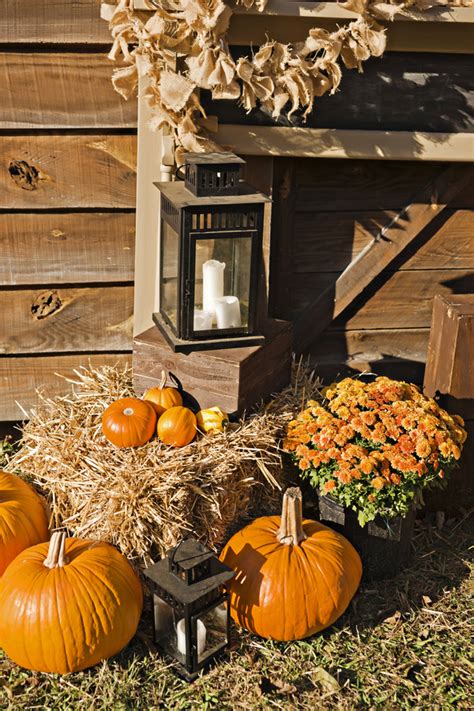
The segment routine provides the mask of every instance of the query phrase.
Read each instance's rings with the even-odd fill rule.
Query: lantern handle
[[[172,566],[176,565],[175,564],[175,556],[181,546],[184,542],[185,539],[182,539],[178,544],[178,545],[174,547],[170,556],[170,561]]]
[[[180,173],[184,168],[184,164],[182,164],[175,169],[175,173],[174,174],[176,179],[179,180],[183,181],[185,180],[185,176],[184,173]]]

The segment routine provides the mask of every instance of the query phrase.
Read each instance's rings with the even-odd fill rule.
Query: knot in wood
[[[23,160],[18,160],[12,159],[9,165],[8,171],[13,181],[22,189],[31,191],[37,189],[40,176],[38,169],[34,166],[29,164]]]
[[[38,295],[34,300],[31,307],[31,312],[34,318],[38,320],[44,319],[58,311],[62,307],[62,302],[56,290],[49,290]]]

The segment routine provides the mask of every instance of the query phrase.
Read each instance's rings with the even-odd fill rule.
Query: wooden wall
[[[0,104],[0,254],[0,420],[15,420],[23,416],[18,403],[28,410],[35,403],[37,386],[58,392],[68,386],[54,374],[69,374],[80,365],[122,362],[130,360],[133,300],[136,145],[136,101],[126,103],[111,87],[112,64],[106,57],[111,40],[106,23],[99,19],[99,0],[3,0],[0,4],[0,85],[3,89]]]
[[[293,321],[312,297],[333,285],[340,274],[371,240],[378,230],[402,208],[410,204],[412,197],[446,166],[430,162],[294,159],[280,159],[274,161],[274,207],[272,245],[271,302],[273,315]],[[385,271],[313,343],[310,352],[322,375],[332,377],[338,373],[367,369],[422,382],[431,318],[433,296],[437,293],[474,293],[474,195],[470,186],[458,194],[453,201]]]

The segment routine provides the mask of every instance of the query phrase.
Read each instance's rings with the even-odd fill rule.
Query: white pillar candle
[[[234,296],[225,296],[215,300],[215,308],[217,324],[217,328],[221,329],[241,327],[241,322],[240,303],[238,298]]]
[[[172,610],[169,605],[156,596],[155,595],[154,600],[155,626],[157,633],[166,634],[173,628],[173,619]]]
[[[195,331],[204,330],[208,330],[212,328],[213,314],[209,312],[202,310],[195,309],[193,322]]]
[[[206,646],[206,628],[203,622],[199,618],[197,621],[197,647],[198,657],[200,657],[204,651]],[[184,655],[186,654],[185,620],[183,619],[178,621],[176,629],[177,631],[177,647],[179,652]]]
[[[223,296],[224,290],[224,275],[225,263],[214,260],[209,260],[203,263],[203,310],[215,315],[215,300]]]

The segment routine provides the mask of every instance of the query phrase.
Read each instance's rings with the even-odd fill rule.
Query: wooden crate
[[[291,326],[285,322],[269,322],[264,332],[266,339],[265,345],[227,349],[198,351],[187,354],[173,352],[158,329],[153,327],[134,339],[133,368],[134,389],[139,395],[149,388],[159,386],[163,369],[173,374],[195,400],[194,405],[199,408],[218,406],[227,413],[242,413],[263,401],[268,400],[270,395],[286,386],[290,380],[292,344]]]

